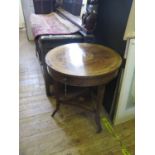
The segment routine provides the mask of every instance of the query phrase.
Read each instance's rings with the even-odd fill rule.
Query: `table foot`
[[[58,101],[56,104],[56,108],[53,112],[51,116],[51,117],[55,117],[54,116],[59,109],[60,107],[60,103]]]
[[[97,127],[96,133],[100,133],[102,130],[102,126],[101,126],[99,114],[95,114],[95,120]]]
[[[100,133],[102,130],[102,128],[100,126],[98,129],[97,127],[96,133]]]

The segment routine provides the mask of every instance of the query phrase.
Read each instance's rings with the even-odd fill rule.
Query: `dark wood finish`
[[[60,101],[58,91],[59,93],[59,84],[56,80],[54,83],[55,92],[56,102],[56,108],[52,114],[51,116],[54,117],[55,113],[59,110],[60,106]]]
[[[112,80],[117,74],[122,61],[121,57],[113,50],[104,46],[99,45],[95,44],[83,43],[71,43],[73,44],[68,44],[57,47],[51,50],[46,56],[46,63],[48,67],[48,71],[49,73],[56,82],[57,83],[59,82],[64,84],[67,85],[83,87],[98,86],[97,93],[97,102],[94,110],[96,125],[97,123],[97,132],[100,132],[101,130],[100,116],[99,112],[100,110],[100,106],[103,100],[105,85],[106,84]],[[56,109],[52,115],[53,117],[55,113],[59,108],[60,104],[59,106],[60,95],[59,93],[57,84],[55,84],[56,98],[58,102],[57,108]]]
[[[53,79],[62,83],[66,83],[68,85],[84,87],[92,86],[96,86],[101,84],[105,84],[112,80],[113,78],[117,76],[118,71],[113,72],[103,76],[99,76],[93,77],[89,76],[89,77],[72,76],[64,74],[61,73],[54,70],[50,67],[48,65],[48,70],[49,74],[53,77]]]
[[[99,116],[100,112],[99,110],[102,108],[100,106],[102,105],[103,97],[104,97],[105,85],[100,85],[102,86],[98,86],[97,91],[97,99],[95,111],[95,118],[97,125],[98,123],[97,128],[97,132],[100,132],[102,128],[101,126],[100,119],[100,114]]]
[[[85,83],[88,79],[87,85],[85,86],[99,85],[105,83],[102,79],[99,83],[97,80],[95,85],[95,83],[91,84],[92,81],[88,81],[94,79],[100,80],[100,78],[105,78],[106,82],[107,80],[106,76],[110,77],[109,78],[117,73],[118,69],[121,64],[121,57],[115,52],[111,49],[101,45],[85,43],[71,43],[73,44],[68,44],[54,48],[46,55],[46,62],[49,68],[49,73],[52,69],[54,71],[50,74],[54,74],[52,75],[55,76],[59,75],[64,77],[64,78],[68,77],[72,78],[76,78],[81,81],[86,79]]]

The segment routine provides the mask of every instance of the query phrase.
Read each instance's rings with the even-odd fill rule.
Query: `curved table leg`
[[[95,111],[95,119],[97,127],[97,132],[96,130],[97,133],[101,132],[102,128],[102,126],[100,120],[100,110],[102,105],[104,94],[105,89],[105,85],[100,85],[102,86],[98,86],[97,91],[97,101]]]

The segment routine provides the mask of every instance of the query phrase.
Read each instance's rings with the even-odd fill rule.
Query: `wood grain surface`
[[[46,56],[46,62],[49,67],[56,71],[67,75],[76,76],[81,76],[88,77],[104,75],[108,74],[115,71],[116,70],[120,67],[122,61],[120,56],[113,50],[104,46],[96,44],[82,43],[70,43],[72,44],[68,44],[57,47],[48,52]]]

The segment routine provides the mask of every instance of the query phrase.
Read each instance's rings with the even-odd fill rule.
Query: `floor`
[[[120,143],[103,127],[103,131],[97,135],[95,132],[95,125],[91,115],[88,113],[71,106],[63,105],[60,110],[55,116],[55,118],[51,118],[51,114],[55,106],[55,98],[48,98],[45,93],[45,88],[40,66],[35,54],[35,47],[33,42],[27,41],[26,35],[24,30],[20,30],[20,75],[20,107],[19,111],[20,119],[20,155],[122,155]],[[118,125],[113,127],[115,132],[119,135],[122,143],[125,144],[129,152],[134,155],[134,148],[135,150],[134,141],[135,141],[134,120],[132,120],[120,125]]]

